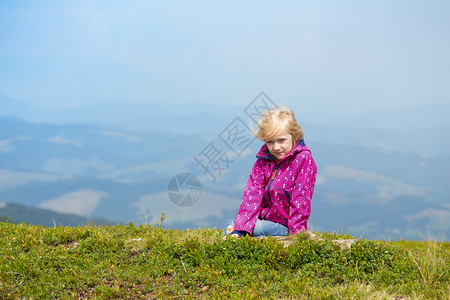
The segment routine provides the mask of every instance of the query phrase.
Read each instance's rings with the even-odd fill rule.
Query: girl
[[[265,142],[265,144],[256,155],[257,159],[253,167],[243,194],[242,203],[234,221],[229,224],[226,233],[236,237],[245,235],[258,236],[274,236],[296,234],[307,230],[307,221],[310,215],[312,197],[316,179],[317,168],[310,151],[303,141],[303,130],[296,120],[293,111],[286,107],[277,107],[262,114],[257,126],[255,137]]]

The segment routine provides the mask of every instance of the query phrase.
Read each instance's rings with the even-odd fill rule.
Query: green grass
[[[0,223],[0,299],[97,299],[200,298],[247,299],[273,298],[280,299],[449,299],[450,291],[449,253],[450,247],[448,242],[383,242],[360,240],[349,249],[343,250],[331,242],[330,237],[349,238],[343,235],[319,234],[326,239],[320,242],[310,240],[303,235],[299,235],[296,243],[288,248],[273,238],[256,240],[249,237],[222,241],[222,232],[214,229],[184,230],[170,230],[149,226],[75,227],[56,227],[50,228],[20,224]]]

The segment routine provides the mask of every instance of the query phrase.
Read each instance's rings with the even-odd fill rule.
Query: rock
[[[320,237],[309,231],[306,231],[299,234],[284,236],[275,236],[271,237],[283,243],[285,248],[292,245],[295,244],[298,238],[304,240],[325,241],[325,240]],[[351,245],[357,241],[357,239],[346,239],[342,240],[332,240],[331,242],[338,245],[342,249],[347,249],[351,247]],[[261,240],[266,238],[268,237],[256,237],[253,239]]]

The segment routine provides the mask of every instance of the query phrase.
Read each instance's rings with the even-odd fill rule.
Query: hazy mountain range
[[[79,215],[84,218],[105,219],[123,223],[160,223],[161,212],[165,212],[164,226],[180,228],[191,227],[223,227],[227,219],[233,218],[239,204],[243,189],[261,142],[253,141],[239,156],[230,151],[219,137],[236,116],[246,121],[242,110],[230,107],[156,105],[152,106],[130,107],[109,104],[58,112],[36,114],[14,101],[0,97],[0,202],[21,204],[29,207]],[[449,183],[450,173],[450,145],[446,128],[442,123],[419,127],[413,133],[396,126],[394,130],[364,127],[335,126],[305,122],[306,143],[310,146],[319,169],[309,226],[314,230],[347,232],[372,239],[421,239],[431,237],[450,240],[450,223]],[[168,184],[175,175],[187,172],[198,177],[202,185],[200,198],[191,207],[180,207],[171,202],[167,194]],[[195,160],[211,143],[228,156],[228,165],[213,178],[203,170]],[[182,187],[181,194],[190,192],[189,188]]]
[[[372,147],[378,147],[388,150],[429,154],[450,153],[450,120],[447,115],[450,110],[450,103],[444,103],[440,105],[411,107],[400,110],[393,110],[388,107],[384,110],[356,113],[350,109],[340,109],[315,101],[305,100],[298,104],[296,115],[304,128],[309,140],[330,143],[351,144]],[[242,117],[244,108],[252,99],[243,99],[243,105],[238,107],[213,104],[201,104],[197,103],[176,105],[156,103],[132,103],[128,104],[109,102],[100,103],[87,106],[78,106],[68,109],[61,109],[33,106],[0,95],[0,116],[15,116],[34,123],[61,124],[87,124],[132,131],[150,131],[154,130],[181,134],[216,135],[220,132],[236,117]]]

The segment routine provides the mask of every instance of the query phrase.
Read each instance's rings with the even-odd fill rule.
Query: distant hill
[[[3,204],[0,205],[0,221],[7,221],[11,223],[27,223],[31,225],[41,225],[46,227],[65,226],[82,226],[90,224],[95,225],[109,225],[122,224],[111,220],[91,218],[82,217],[74,214],[68,214],[58,213],[51,210],[29,207],[23,205],[11,203]]]
[[[223,227],[227,219],[232,218],[238,209],[242,192],[261,142],[255,140],[239,156],[233,153],[219,137],[220,131],[215,135],[185,134],[158,130],[136,131],[85,124],[67,125],[28,122],[16,117],[0,117],[0,202],[21,204],[29,207],[53,210],[60,213],[72,213],[84,218],[106,219],[124,223],[132,222],[136,224],[149,223],[156,224],[162,212],[166,213],[166,225],[173,228],[200,227]],[[327,140],[320,137],[320,132],[306,129],[306,141],[312,152],[318,166],[318,177],[309,224],[313,229],[332,231],[337,230],[374,239],[422,239],[432,235],[439,239],[450,240],[450,216],[448,179],[450,175],[450,153],[426,155],[426,147],[417,142],[409,151],[396,151],[369,143],[371,136],[356,138],[354,144],[341,142],[338,138]],[[174,176],[183,172],[189,172],[198,177],[202,185],[202,196],[191,208],[179,207],[172,203],[167,194],[168,183]],[[213,145],[230,159],[229,166],[213,178],[195,161],[209,145]],[[350,138],[352,132],[348,131],[341,134]],[[333,135],[339,136],[340,131],[332,131]]]

